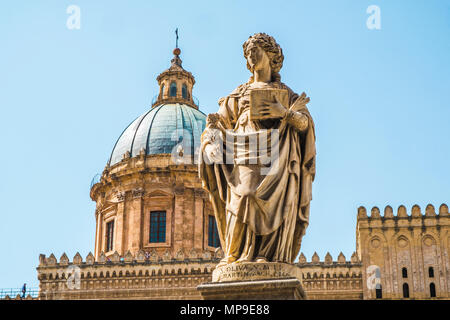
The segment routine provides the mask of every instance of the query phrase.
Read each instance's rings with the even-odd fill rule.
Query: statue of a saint
[[[304,93],[300,96],[280,81],[279,73],[284,59],[282,50],[273,37],[263,33],[252,35],[243,45],[244,55],[247,61],[247,67],[253,74],[247,83],[241,85],[226,97],[219,100],[219,111],[208,116],[205,130],[202,135],[199,162],[199,175],[202,180],[204,188],[209,192],[215,215],[224,257],[218,266],[235,262],[279,262],[292,263],[299,253],[302,237],[308,224],[312,184],[315,174],[315,141],[314,124],[306,105],[310,101]],[[254,153],[256,142],[261,142],[260,136],[264,134],[268,141],[265,148],[260,148]],[[277,156],[274,162],[267,163],[268,154]],[[229,160],[229,152],[233,153],[233,159]],[[222,138],[218,139],[217,131]]]

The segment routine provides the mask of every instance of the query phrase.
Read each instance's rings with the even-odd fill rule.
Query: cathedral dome
[[[117,141],[114,147],[108,163],[111,166],[119,162],[125,157],[134,157],[145,151],[145,155],[164,154],[172,154],[174,151],[178,153],[183,152],[184,157],[188,156],[193,157],[198,150],[196,150],[200,144],[200,137],[205,127],[206,119],[206,115],[202,112],[186,104],[180,103],[168,103],[155,106],[149,111],[140,116],[131,123],[123,132]]]
[[[179,56],[182,51],[177,47],[173,52],[174,56],[168,69],[162,72],[157,78],[160,89],[158,94],[152,105],[152,109],[136,119],[126,128],[117,141],[108,162],[109,167],[119,162],[123,159],[135,157],[143,153],[147,155],[164,154],[176,155],[178,160],[181,155],[183,160],[193,160],[197,154],[200,143],[200,137],[205,127],[206,115],[198,109],[198,104],[192,95],[192,90],[195,83],[194,76],[182,67],[182,61]]]
[[[95,217],[96,221],[95,258],[121,262],[119,256],[128,261],[133,254],[138,262],[150,262],[151,255],[179,257],[187,254],[201,257],[203,251],[215,254],[219,238],[215,226],[214,214],[207,194],[198,175],[197,161],[201,144],[200,139],[206,125],[206,115],[200,111],[198,100],[191,94],[196,78],[182,67],[180,56],[181,49],[175,48],[170,67],[157,76],[159,90],[147,111],[132,121],[119,136],[113,148],[104,171],[91,182],[90,198],[96,202]]]

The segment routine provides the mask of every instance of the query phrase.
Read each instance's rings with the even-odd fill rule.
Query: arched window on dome
[[[164,92],[165,86],[164,83],[161,87],[160,96],[161,100],[164,96]]]
[[[405,268],[402,268],[402,276],[403,278],[407,278],[408,276],[407,268],[403,267]]]
[[[185,99],[189,98],[188,97],[187,88],[186,84],[183,84],[182,87],[182,97]]]
[[[112,251],[113,249],[114,230],[114,220],[112,220],[106,223],[106,252]]]
[[[430,291],[430,297],[436,297],[436,290],[435,285],[434,283],[430,283],[429,287]]]
[[[379,285],[378,286],[376,289],[376,299],[382,299],[382,287],[383,286]]]
[[[220,247],[220,242],[215,217],[211,215],[209,215],[208,218],[208,246],[218,248],[216,247]]]
[[[406,283],[404,283],[403,286],[403,297],[405,298],[409,298],[409,285]]]
[[[169,95],[172,97],[176,97],[177,93],[177,86],[175,82],[172,82],[170,85],[170,90]]]
[[[152,211],[150,214],[150,227],[149,242],[152,243],[158,243],[165,242],[166,240],[166,211]]]

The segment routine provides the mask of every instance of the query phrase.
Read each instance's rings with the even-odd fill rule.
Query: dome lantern
[[[136,157],[140,155],[176,154],[187,162],[196,159],[200,143],[200,138],[206,123],[206,115],[200,111],[192,96],[192,88],[195,83],[194,76],[182,68],[182,61],[179,56],[182,51],[176,47],[173,52],[174,56],[171,61],[171,66],[157,77],[160,90],[159,94],[151,109],[133,121],[123,132],[117,141],[114,147],[107,165],[112,166],[127,159]]]
[[[174,56],[171,61],[171,66],[157,77],[158,84],[160,88],[156,101],[153,102],[152,107],[153,108],[164,103],[180,103],[185,104],[195,109],[198,109],[198,105],[194,101],[192,94],[192,90],[195,83],[193,75],[182,67],[182,61],[180,57],[181,51],[178,47],[173,50]]]

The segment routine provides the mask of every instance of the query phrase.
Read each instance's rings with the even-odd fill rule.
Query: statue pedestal
[[[197,287],[201,295],[204,300],[299,300],[306,299],[306,295],[301,284],[301,278],[302,274],[299,268],[292,264],[271,262],[265,263],[234,263],[219,267],[214,270],[212,276],[212,282],[202,284]]]

